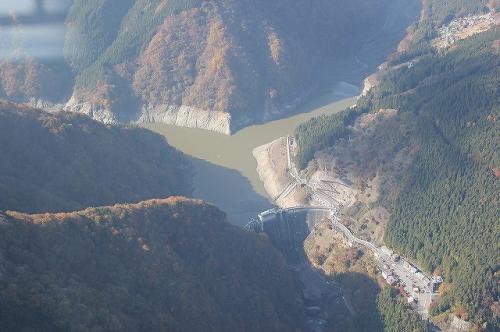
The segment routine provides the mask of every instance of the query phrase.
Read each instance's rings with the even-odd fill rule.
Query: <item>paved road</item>
[[[339,219],[341,205],[332,206],[332,202],[327,198],[321,199],[322,195],[306,181],[299,176],[291,157],[290,145],[291,141],[290,137],[287,137],[287,150],[288,168],[290,176],[294,179],[296,183],[306,187],[319,198],[320,203],[325,206],[317,207],[297,207],[283,210],[290,212],[301,209],[329,211],[329,216],[333,227],[341,232],[351,243],[363,246],[372,251],[379,262],[382,269],[388,268],[394,275],[398,277],[400,285],[403,287],[407,294],[415,298],[418,302],[413,305],[425,320],[428,316],[428,312],[433,294],[431,292],[429,284],[431,280],[429,276],[425,275],[420,268],[415,267],[402,257],[397,261],[394,260],[391,251],[376,247],[373,243],[356,237],[346,226],[341,223]],[[414,292],[414,288],[418,288],[420,292]]]
[[[415,308],[424,319],[428,318],[428,312],[431,302],[432,294],[429,286],[430,278],[426,275],[417,267],[409,263],[404,258],[400,258],[398,261],[394,261],[392,252],[390,250],[376,247],[373,243],[356,237],[348,228],[339,221],[339,209],[335,207],[313,206],[298,206],[290,208],[268,210],[272,213],[276,213],[280,212],[291,213],[306,211],[321,211],[328,212],[332,226],[343,234],[349,242],[366,248],[373,252],[378,261],[380,268],[390,270],[394,275],[398,277],[400,284],[409,295],[417,299],[417,303],[413,304]],[[418,287],[419,292],[414,292],[414,287]]]

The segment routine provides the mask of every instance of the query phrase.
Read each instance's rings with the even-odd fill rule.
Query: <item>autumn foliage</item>
[[[146,201],[138,204],[86,209],[78,212],[30,215],[11,212],[0,215],[0,325],[10,331],[56,331],[60,330],[87,331],[287,331],[301,324],[301,302],[297,286],[281,255],[268,242],[227,223],[224,214],[215,208],[199,201],[173,197],[168,199]]]

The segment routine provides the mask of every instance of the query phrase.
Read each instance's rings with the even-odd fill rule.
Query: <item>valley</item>
[[[4,0],[0,5],[0,280],[0,331],[143,331],[450,332],[495,332],[500,329],[499,210],[500,148],[500,0],[148,0]]]
[[[279,232],[283,238],[294,238],[298,232],[295,230],[305,228],[289,224],[294,222],[300,222],[291,217],[281,217],[285,215],[291,215],[301,211],[307,211],[305,219],[309,232],[303,236],[305,249],[307,242],[316,243],[305,250],[308,256],[320,255],[324,258],[320,260],[312,260],[314,267],[329,275],[330,271],[323,265],[328,258],[336,256],[332,251],[339,239],[350,247],[361,248],[373,257],[377,270],[391,287],[398,287],[405,293],[409,303],[424,319],[428,319],[428,313],[432,300],[436,300],[440,277],[435,278],[425,275],[423,269],[410,262],[385,246],[382,237],[378,234],[359,231],[356,221],[351,222],[352,216],[350,212],[355,203],[360,203],[363,199],[363,192],[353,184],[359,176],[352,165],[343,176],[333,176],[334,172],[330,167],[334,165],[333,156],[340,157],[329,150],[330,158],[322,160],[328,154],[316,155],[317,165],[314,170],[305,170],[300,172],[295,164],[297,147],[293,137],[286,136],[255,150],[266,150],[265,157],[257,158],[261,177],[265,182],[268,192],[282,209],[273,209],[259,214],[259,219],[247,224],[248,228],[266,231],[265,223],[272,220],[289,225],[280,227],[284,230],[285,236]],[[374,131],[372,120],[361,119],[365,126],[363,133],[358,122],[357,133],[344,144],[349,144],[349,150],[366,149],[366,143],[358,137]],[[383,118],[396,112],[395,110],[385,110],[379,112],[378,116]],[[272,166],[273,170],[268,176],[261,176],[266,173],[262,169],[263,163],[269,167]],[[341,160],[346,164],[352,163],[344,153],[337,163]],[[316,228],[321,227],[321,223],[328,223],[328,228],[318,232]],[[368,212],[374,213],[378,209],[385,209],[379,205]],[[319,219],[314,212],[326,212]],[[382,225],[378,225],[378,232],[383,232]],[[329,250],[317,251],[322,246]],[[350,228],[356,228],[355,235]],[[371,135],[368,140],[374,140]],[[382,220],[386,225],[388,220]],[[374,188],[375,192],[381,188]],[[317,244],[323,242],[321,246]]]
[[[228,213],[229,220],[241,226],[245,225],[251,217],[255,217],[260,212],[270,207],[273,203],[268,196],[256,170],[257,164],[252,154],[253,149],[265,143],[292,132],[297,125],[321,114],[333,114],[341,111],[355,103],[358,90],[356,86],[342,82],[324,90],[314,99],[297,110],[295,115],[286,118],[248,127],[237,132],[230,136],[215,133],[205,130],[173,126],[156,123],[142,126],[165,136],[170,144],[186,154],[195,158],[194,196],[215,204]]]
[[[231,136],[216,134],[203,130],[156,124],[144,126],[165,136],[170,144],[195,158],[194,196],[219,205],[228,215],[229,221],[241,226],[265,210],[273,214],[282,211],[294,211],[297,207],[306,205],[326,211],[324,218],[330,224],[334,234],[324,240],[331,246],[337,246],[336,241],[364,251],[367,257],[372,257],[377,272],[371,277],[382,274],[391,275],[412,300],[412,305],[423,318],[427,318],[431,300],[437,296],[431,285],[431,278],[422,274],[422,270],[407,262],[404,258],[394,261],[395,254],[384,246],[380,234],[376,239],[362,234],[354,234],[347,226],[344,210],[357,202],[359,192],[354,186],[356,174],[351,165],[351,174],[337,178],[329,177],[321,165],[318,169],[324,172],[310,180],[303,178],[295,165],[294,140],[289,136],[298,125],[319,116],[332,116],[356,104],[356,97],[340,99],[359,89],[340,82],[328,93],[321,96],[302,109],[306,112],[288,118],[246,128]],[[301,276],[305,294],[326,292],[324,297],[316,294],[311,303],[323,303],[321,317],[335,317],[332,311],[349,313],[352,295],[346,295],[349,299],[337,298],[343,292],[338,284],[329,284],[331,276],[325,280],[323,267],[313,263],[306,257],[314,252],[307,248],[301,260],[292,264]],[[358,125],[358,135],[352,138],[351,146],[343,147],[348,151],[369,148],[364,141],[370,141],[381,120],[392,116],[396,110],[385,110],[374,116],[369,116]],[[326,322],[313,315],[308,318],[312,331],[324,331]],[[317,241],[321,238],[311,223],[310,230],[296,246],[306,246],[302,241]],[[269,210],[274,204],[289,209],[283,210]],[[308,224],[313,217],[307,214],[304,218]],[[344,163],[348,153],[344,152]],[[315,222],[321,224],[322,217]],[[403,160],[399,157],[397,164]],[[287,248],[284,253],[290,253]]]

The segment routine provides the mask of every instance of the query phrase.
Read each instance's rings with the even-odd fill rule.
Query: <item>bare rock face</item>
[[[97,121],[107,124],[114,124],[118,123],[115,115],[108,109],[100,105],[94,105],[91,103],[73,96],[72,96],[68,102],[62,107],[62,110],[70,112],[80,113],[84,114]]]
[[[228,112],[210,111],[184,105],[179,106],[173,105],[160,105],[153,108],[143,108],[137,119],[131,121],[137,123],[161,123],[185,127],[209,130],[227,135],[231,135],[231,116]],[[84,114],[97,121],[107,124],[116,124],[120,123],[116,116],[110,109],[98,104],[96,105],[73,96],[66,104],[56,109],[59,110]]]
[[[361,94],[361,96],[366,96],[371,89],[375,87],[378,83],[378,80],[377,73],[374,73],[366,78],[363,83],[363,88]]]
[[[306,0],[289,1],[285,0],[183,0],[169,1],[155,0],[119,1],[95,0],[90,6],[88,0],[75,0],[66,18],[67,28],[62,63],[55,66],[39,63],[34,59],[20,64],[16,61],[0,62],[0,96],[18,102],[27,102],[32,98],[50,101],[55,105],[67,101],[64,110],[86,114],[96,120],[109,124],[159,121],[177,125],[211,130],[227,134],[252,123],[274,119],[293,111],[295,106],[321,87],[346,78],[359,69],[359,64],[352,59],[362,58],[368,48],[373,53],[371,42],[382,36],[387,37],[387,21],[410,23],[408,18],[401,18],[393,0],[318,0],[312,4]],[[376,58],[375,63],[381,63],[387,54],[384,48]],[[58,68],[64,68],[64,80],[58,77]],[[401,26],[390,31],[397,36]]]
[[[393,4],[386,0],[376,0],[368,4],[364,1],[322,0],[312,5],[307,1],[256,1],[240,0],[180,1],[178,7],[173,3],[150,0],[142,0],[115,8],[105,6],[93,9],[96,18],[117,15],[116,22],[109,22],[115,34],[106,34],[97,22],[86,29],[77,28],[87,22],[78,8],[87,8],[82,1],[75,1],[68,23],[87,38],[83,39],[89,49],[96,46],[93,35],[106,35],[106,43],[97,45],[98,53],[82,54],[76,46],[75,52],[67,54],[68,60],[78,74],[73,96],[83,97],[78,102],[71,100],[66,109],[87,114],[98,120],[108,122],[159,122],[214,131],[227,134],[253,122],[268,120],[284,115],[319,86],[322,78],[339,66],[337,61],[361,52],[362,46],[382,31]],[[71,33],[67,38],[67,43],[77,45]]]
[[[231,133],[231,115],[225,112],[209,111],[183,105],[179,107],[165,105],[149,110],[147,109],[143,110],[137,122],[140,123],[162,123],[185,127],[203,129],[209,130],[223,134],[230,135]]]

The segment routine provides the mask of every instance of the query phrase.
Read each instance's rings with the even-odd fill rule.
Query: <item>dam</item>
[[[311,264],[304,249],[304,242],[317,224],[326,218],[331,218],[335,209],[320,207],[296,207],[284,209],[273,208],[260,213],[245,226],[247,230],[259,233],[265,233],[275,248],[281,251],[288,263],[296,273],[297,278],[301,285],[305,312],[307,317],[306,330],[321,332],[325,330],[327,321],[338,315],[350,315],[354,313],[342,294],[342,289],[336,282],[328,278]]]
[[[328,208],[295,207],[284,209],[275,208],[259,213],[256,219],[252,219],[250,223],[246,225],[247,229],[260,233],[266,233],[273,245],[283,253],[286,257],[295,261],[300,260],[303,253],[303,244],[305,240],[311,232],[315,225],[327,217],[331,216],[332,210]]]

